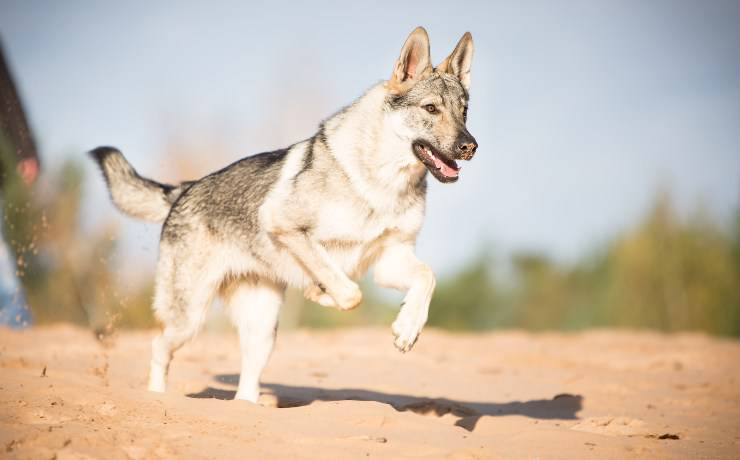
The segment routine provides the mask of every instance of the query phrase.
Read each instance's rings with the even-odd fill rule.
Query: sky
[[[100,145],[117,145],[143,175],[176,181],[183,168],[178,160],[162,154],[176,143],[198,158],[182,158],[200,176],[244,156],[289,145],[312,135],[320,121],[361,95],[363,91],[389,75],[405,38],[417,24],[429,30],[433,61],[439,64],[466,30],[473,34],[475,46],[468,128],[480,145],[474,161],[464,164],[460,180],[451,186],[431,182],[426,222],[418,243],[419,256],[442,274],[456,268],[489,244],[498,255],[522,250],[543,252],[564,261],[580,257],[634,225],[649,208],[659,190],[670,190],[681,212],[689,213],[701,203],[725,223],[737,211],[740,200],[740,9],[739,2],[635,1],[401,2],[163,2],[3,1],[0,5],[0,33],[47,167]],[[128,260],[156,257],[158,226],[134,221],[114,211],[100,179],[89,161],[87,165],[85,220],[88,226],[113,218],[121,227]]]

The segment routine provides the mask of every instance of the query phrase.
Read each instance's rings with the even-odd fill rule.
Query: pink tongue
[[[444,176],[449,177],[456,177],[459,175],[459,171],[449,166],[441,160],[434,156],[432,156],[434,163],[436,168],[440,170]]]

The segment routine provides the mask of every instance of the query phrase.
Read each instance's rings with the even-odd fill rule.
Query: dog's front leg
[[[332,298],[327,299],[317,294],[317,298],[313,299],[326,306],[335,306],[340,309],[345,310],[352,309],[362,302],[362,294],[359,286],[348,277],[334,262],[323,247],[310,239],[306,233],[301,231],[274,231],[269,233],[274,241],[288,250],[288,251],[320,288],[319,289],[324,291]]]
[[[401,352],[407,352],[413,347],[427,319],[429,306],[436,283],[435,277],[431,269],[425,264],[417,259],[413,251],[413,245],[406,243],[400,243],[385,247],[375,267],[374,278],[377,284],[381,286],[407,292],[397,318],[392,325],[392,330],[395,336],[394,344]]]

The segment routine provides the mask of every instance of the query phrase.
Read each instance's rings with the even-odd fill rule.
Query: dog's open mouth
[[[416,141],[412,144],[412,148],[416,156],[427,168],[435,178],[444,183],[448,183],[457,181],[459,174],[460,168],[454,160],[448,158],[424,141]]]

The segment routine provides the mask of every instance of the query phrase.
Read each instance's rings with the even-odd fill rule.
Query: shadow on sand
[[[387,393],[361,389],[329,389],[314,387],[284,385],[264,382],[261,387],[270,391],[277,397],[279,407],[284,408],[304,406],[317,401],[372,401],[387,404],[399,411],[410,411],[418,414],[442,416],[450,413],[460,418],[454,424],[469,431],[473,431],[479,419],[484,416],[495,416],[518,415],[540,419],[551,419],[572,420],[577,419],[576,413],[581,410],[583,397],[579,395],[560,394],[550,399],[546,399],[500,403],[459,401],[442,398],[427,398],[408,395]],[[199,392],[186,395],[193,398],[212,398],[225,400],[234,398],[235,391],[208,387]],[[237,374],[216,375],[215,380],[221,383],[237,386],[239,378]]]

